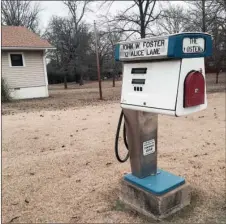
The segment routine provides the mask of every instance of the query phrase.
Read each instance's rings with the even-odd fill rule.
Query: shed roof
[[[2,44],[1,42],[2,49],[35,49],[39,49],[54,48],[48,41],[43,39],[39,36],[31,31],[25,27],[21,26],[3,26],[1,27],[2,33]]]

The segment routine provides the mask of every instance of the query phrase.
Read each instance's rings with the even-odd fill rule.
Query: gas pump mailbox
[[[156,37],[128,42],[121,42],[116,45],[116,50],[115,54],[116,60],[123,62],[123,80],[121,98],[121,108],[155,113],[179,116],[190,114],[205,109],[207,106],[205,79],[204,57],[212,55],[212,41],[210,35],[203,33],[181,33],[172,35],[160,37]]]
[[[204,110],[207,106],[205,76],[204,57],[212,55],[212,41],[211,36],[205,33],[180,33],[172,35],[160,37],[156,37],[128,42],[121,42],[116,45],[115,59],[123,62],[123,79],[121,95],[121,103],[122,111],[120,117],[116,134],[115,149],[115,153],[119,162],[124,162],[130,157],[131,171],[133,172],[124,176],[122,195],[121,200],[143,214],[158,217],[165,217],[172,213],[177,211],[189,204],[190,204],[190,195],[189,185],[185,183],[185,179],[163,170],[157,168],[158,124],[158,114],[163,114],[177,116],[181,116]],[[123,135],[124,142],[128,150],[127,156],[122,160],[119,155],[118,146],[119,134],[123,116],[125,120]]]

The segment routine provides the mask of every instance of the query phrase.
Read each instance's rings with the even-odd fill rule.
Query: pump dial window
[[[132,68],[131,73],[134,74],[146,74],[147,72],[147,68]]]
[[[203,38],[194,38],[196,37],[188,38],[187,37],[183,39],[183,52],[186,53],[201,53],[205,51],[205,39]]]

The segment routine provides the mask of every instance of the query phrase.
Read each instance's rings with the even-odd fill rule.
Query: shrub
[[[5,80],[2,78],[1,79],[1,101],[4,102],[9,102],[11,99],[10,95],[10,91]]]

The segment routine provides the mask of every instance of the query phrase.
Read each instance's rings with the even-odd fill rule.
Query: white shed
[[[22,99],[31,98],[48,97],[48,82],[46,68],[45,51],[48,49],[55,49],[46,40],[42,39],[36,34],[24,27],[18,26],[2,26],[2,47],[1,51],[2,57],[2,77],[6,82],[9,88],[11,97],[14,99]]]

